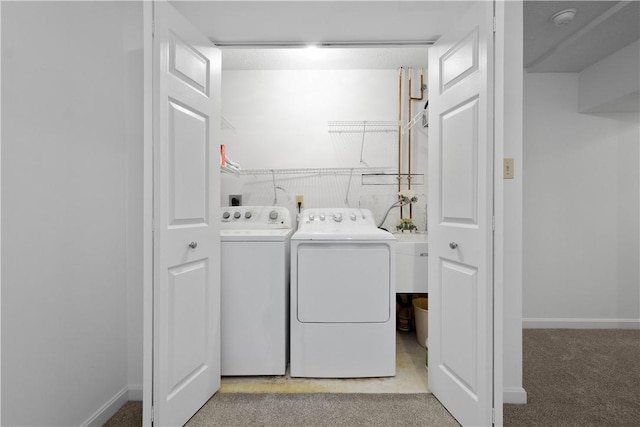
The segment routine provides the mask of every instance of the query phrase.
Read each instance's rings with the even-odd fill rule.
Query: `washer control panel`
[[[286,207],[272,206],[235,206],[233,207],[222,207],[220,216],[221,222],[221,229],[267,229],[292,228],[291,216],[289,211]]]

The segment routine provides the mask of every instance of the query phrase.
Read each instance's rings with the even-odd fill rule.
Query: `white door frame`
[[[1,26],[2,16],[2,4],[0,1],[0,44],[1,46],[2,35]],[[2,258],[0,252],[0,303],[1,301],[1,291],[2,287],[1,284]],[[0,423],[1,425],[2,416],[1,393],[1,386],[0,388]],[[0,177],[1,177],[1,156],[2,140],[0,136]],[[1,371],[2,373],[1,364],[1,338],[0,341],[0,385],[1,383]],[[0,73],[0,98],[2,93],[1,86],[1,70]],[[0,218],[2,213],[1,206],[1,194],[0,197]],[[0,243],[1,241],[1,220],[0,222]],[[2,65],[1,54],[0,56],[0,71],[1,69],[1,63]],[[1,136],[1,118],[0,120],[0,134]],[[1,303],[0,305],[0,320],[1,318]],[[1,106],[0,108],[0,118],[1,116]],[[0,331],[1,329],[1,319],[0,321]],[[1,178],[0,179],[0,189],[1,187]]]
[[[495,183],[494,187],[496,224],[495,231],[495,305],[503,319],[499,324],[503,329],[494,331],[497,339],[502,340],[500,352],[496,347],[496,353],[502,360],[495,360],[503,369],[500,380],[503,388],[503,403],[512,403],[523,404],[527,402],[527,395],[522,385],[522,218],[523,177],[522,160],[523,136],[523,0],[512,1],[497,1],[496,6],[496,45],[495,68],[496,72],[495,113],[496,120],[495,139]],[[515,178],[505,181],[502,176],[502,158],[513,158],[515,165]]]
[[[143,103],[144,107],[143,120],[144,136],[143,161],[143,403],[143,426],[151,426],[151,416],[153,389],[153,366],[145,361],[152,360],[153,354],[153,3],[145,0],[142,5],[143,9],[143,69],[144,78]]]
[[[494,89],[494,212],[495,220],[494,243],[494,407],[500,408],[505,403],[526,403],[526,393],[522,386],[522,241],[522,191],[523,97],[523,67],[522,63],[523,13],[522,0],[497,0],[495,4],[494,63],[495,80]],[[515,180],[503,180],[502,164],[505,157],[515,158]],[[495,426],[503,426],[503,411],[495,411]],[[505,293],[505,282],[509,283],[509,290]],[[509,266],[505,265],[505,258],[509,258]],[[510,218],[505,218],[508,211]]]

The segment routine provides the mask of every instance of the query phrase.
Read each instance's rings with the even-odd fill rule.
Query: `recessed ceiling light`
[[[320,48],[317,44],[309,44],[305,46],[305,51],[307,58],[312,60],[316,60],[320,59],[323,55],[324,51],[323,53]]]
[[[577,13],[577,9],[573,8],[569,8],[558,12],[551,16],[550,21],[557,27],[566,25],[572,21]]]

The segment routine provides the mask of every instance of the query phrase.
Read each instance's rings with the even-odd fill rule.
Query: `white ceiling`
[[[406,67],[418,69],[422,68],[427,69],[428,47],[388,47],[386,48],[327,48],[319,49],[297,48],[273,49],[224,49],[222,57],[222,67],[226,70],[247,70],[318,69],[391,69],[401,67]]]
[[[578,72],[590,65],[628,45],[640,38],[640,1],[524,1],[524,64],[528,72]],[[565,26],[555,27],[549,20],[554,13],[569,8],[578,9],[574,21]]]
[[[469,5],[469,1],[315,1],[311,0],[259,1],[187,1],[175,0],[170,2],[211,40],[218,45],[237,44],[257,45],[282,43],[302,45],[308,43],[391,43],[435,41]],[[639,0],[627,1],[524,1],[524,64],[530,72],[577,72],[629,44],[639,38]],[[370,48],[359,49],[321,49],[329,62],[319,66],[319,61],[286,49],[225,49],[223,66],[227,69],[286,68],[394,68],[401,66],[421,67],[424,49],[413,50],[417,47],[393,48]],[[579,9],[574,22],[564,27],[555,27],[548,21],[551,14],[568,7]],[[292,58],[303,59],[295,65]],[[616,7],[616,13],[607,14]],[[415,53],[421,56],[416,61]]]
[[[427,42],[434,42],[469,5],[469,1],[443,1],[172,1],[173,5],[210,39],[217,44],[243,44],[257,46],[267,44],[293,44],[297,45],[331,43],[370,44],[385,45],[391,42],[395,47],[324,48],[311,52],[307,50],[286,48],[274,49],[257,48],[253,49],[223,47],[223,69],[387,69],[401,67],[426,68],[427,58]],[[414,46],[412,42],[424,42],[424,46]]]
[[[274,1],[241,1],[171,1],[174,6],[215,43],[241,42],[252,43],[296,42],[301,43],[377,41],[433,41],[454,21],[457,15],[468,7],[469,2],[461,1]]]

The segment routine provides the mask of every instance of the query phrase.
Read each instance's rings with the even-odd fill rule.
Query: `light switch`
[[[514,159],[512,158],[504,158],[503,165],[503,178],[506,179],[514,179]]]

